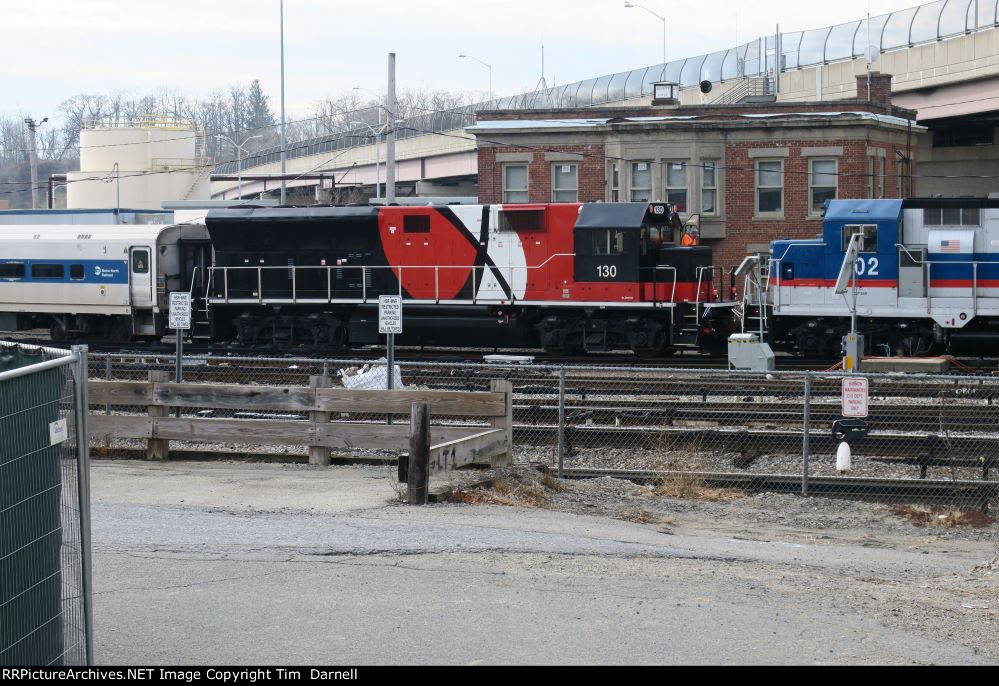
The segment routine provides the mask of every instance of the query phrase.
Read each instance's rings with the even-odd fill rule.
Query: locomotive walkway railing
[[[574,258],[575,254],[555,254],[537,266],[495,266],[435,265],[371,266],[349,265],[301,266],[249,266],[208,268],[207,300],[214,304],[361,304],[376,303],[380,295],[403,295],[404,278],[427,279],[415,290],[425,292],[432,287],[433,298],[407,298],[407,302],[422,304],[498,303],[507,304],[520,300],[516,292],[518,285],[527,285],[531,272],[544,268],[555,258]],[[671,266],[654,267],[653,284],[658,287],[658,273],[665,270],[671,273],[671,288],[669,301],[658,299],[658,288],[654,288],[651,301],[629,301],[601,303],[605,305],[673,307],[677,291],[677,270]],[[473,277],[470,298],[442,297],[441,281],[455,273],[470,272]],[[271,274],[287,273],[286,281],[281,284],[269,284]],[[483,285],[489,275],[497,273],[506,281],[506,288],[497,279],[493,284]],[[380,275],[392,276],[392,287],[378,285]],[[698,271],[698,299],[702,281]],[[212,284],[222,287],[219,292],[213,292]],[[221,280],[215,273],[221,271]]]

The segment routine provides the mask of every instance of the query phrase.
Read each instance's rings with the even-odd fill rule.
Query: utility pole
[[[396,180],[395,149],[396,137],[395,130],[397,118],[395,53],[389,53],[388,74],[388,89],[386,99],[386,108],[388,112],[388,122],[386,176],[386,204],[390,205],[396,202]]]
[[[29,145],[31,184],[31,193],[32,209],[38,209],[37,195],[38,175],[37,153],[36,140],[36,128],[47,122],[47,117],[40,122],[36,122],[30,118],[23,119],[27,126],[29,133]]]
[[[286,173],[286,129],[285,106],[285,78],[284,55],[283,0],[280,0],[280,50],[281,112],[280,135],[280,161],[281,181],[280,204],[284,206],[287,202]]]

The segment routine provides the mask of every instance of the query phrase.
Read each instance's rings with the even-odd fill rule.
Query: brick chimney
[[[857,88],[857,99],[881,106],[889,110],[892,108],[891,87],[892,75],[871,71],[869,76],[865,73],[856,76]],[[868,91],[868,80],[871,86]]]

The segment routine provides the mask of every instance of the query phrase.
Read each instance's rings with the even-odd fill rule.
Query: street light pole
[[[280,199],[280,204],[284,206],[287,202],[286,173],[286,140],[285,95],[285,74],[284,59],[283,0],[280,0],[280,63],[281,99],[280,154],[281,184]]]
[[[120,174],[119,163],[116,161],[113,166],[116,182],[116,224],[121,224],[120,205]]]
[[[380,135],[384,133],[387,127],[387,124],[383,126],[382,122],[383,114],[386,109],[383,103],[377,106],[378,110],[378,117],[379,131],[375,134],[376,146],[376,199],[380,200],[381,196],[380,157]],[[383,100],[380,95],[369,89],[358,86],[354,86],[353,90],[363,90],[375,96],[379,100]],[[351,124],[357,123],[361,123],[371,128],[368,124],[361,122],[351,122]]]
[[[395,130],[397,117],[396,86],[396,53],[389,53],[388,78],[388,85],[386,103],[386,107],[389,117],[387,143],[386,204],[391,205],[395,203],[396,197],[396,166],[395,161],[396,145],[396,135]]]
[[[237,172],[238,176],[237,191],[238,200],[242,200],[241,191],[241,162],[243,150],[243,146],[251,140],[264,137],[261,135],[256,135],[248,137],[244,140],[242,144],[238,144],[232,139],[227,136],[220,134],[216,134],[217,138],[228,142],[236,148],[237,152]]]
[[[375,138],[376,148],[376,159],[375,163],[376,169],[376,199],[380,200],[380,137],[387,125],[382,125],[381,120],[381,109],[379,109],[379,129],[375,129],[365,122],[351,121],[349,125],[358,125],[366,127],[372,134]]]
[[[474,60],[487,67],[489,74],[489,100],[492,100],[492,69],[491,65],[471,55],[461,53],[457,56],[460,58],[469,58]]]
[[[666,23],[666,18],[662,16],[642,5],[629,2],[625,2],[624,7],[627,8],[640,8],[651,14],[661,20],[663,24],[663,64],[667,64],[666,57],[667,40]]]

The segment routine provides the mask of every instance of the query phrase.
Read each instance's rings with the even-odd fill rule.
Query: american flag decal
[[[948,240],[941,240],[940,248],[941,252],[948,252],[957,253],[961,252],[961,243],[959,239],[950,239]]]

